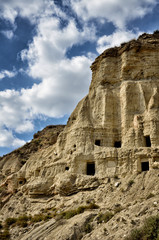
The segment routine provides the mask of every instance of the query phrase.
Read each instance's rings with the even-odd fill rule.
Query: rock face
[[[153,35],[144,34],[137,39],[125,44],[118,48],[108,49],[95,60],[91,67],[93,73],[89,93],[78,105],[70,117],[64,132],[58,139],[56,150],[60,158],[65,158],[65,163],[70,169],[70,171],[82,174],[89,174],[86,172],[92,169],[92,173],[99,177],[105,177],[117,175],[124,176],[128,173],[136,172],[140,172],[145,169],[159,168],[158,148],[159,144],[159,78],[159,54],[157,50],[159,47],[159,34]]]
[[[55,131],[55,135],[50,134],[48,138],[53,140],[48,145],[45,135],[39,133],[34,136],[34,142],[39,139],[39,134],[42,138],[40,148],[37,142],[37,149],[28,155],[27,160],[22,156],[10,155],[1,159],[0,164],[3,202],[1,199],[2,211],[6,216],[10,216],[8,208],[17,203],[16,195],[20,192],[22,202],[25,202],[25,208],[19,205],[22,211],[29,213],[36,212],[44,206],[36,204],[32,204],[29,199],[45,197],[44,205],[49,201],[51,206],[58,205],[56,201],[57,196],[61,196],[64,202],[67,203],[65,196],[69,196],[76,193],[77,195],[85,191],[87,194],[83,196],[84,201],[88,200],[88,190],[92,192],[91,197],[97,200],[105,210],[104,204],[109,205],[109,209],[114,209],[111,200],[114,205],[117,201],[129,204],[129,214],[124,213],[122,219],[117,218],[113,221],[122,222],[121,225],[125,225],[124,221],[128,221],[126,216],[131,216],[131,211],[136,213],[141,206],[139,201],[135,211],[131,201],[136,201],[134,193],[128,188],[131,187],[130,181],[127,187],[123,185],[125,181],[137,178],[141,185],[134,187],[135,192],[146,181],[151,177],[156,184],[154,190],[151,182],[145,187],[139,190],[138,198],[145,188],[144,198],[148,197],[150,189],[153,191],[153,197],[159,195],[158,191],[159,187],[157,181],[159,166],[159,33],[152,34],[143,34],[137,40],[133,40],[120,46],[107,50],[100,55],[91,66],[92,72],[92,80],[88,95],[80,101],[71,115],[65,128],[61,127]],[[122,239],[123,234],[125,227],[117,235],[117,228],[112,232],[111,227],[115,223],[108,224],[108,234],[102,235],[102,232],[96,230],[91,234],[84,236],[82,233],[81,238],[73,237],[72,230],[73,227],[70,222],[71,238],[67,237],[69,239]],[[156,208],[151,201],[152,207],[151,212],[146,212],[149,216],[153,212],[157,212]],[[37,237],[31,238],[29,233],[28,238],[24,236],[18,239],[42,239]],[[53,239],[66,239],[63,235],[58,233],[58,238]],[[121,192],[128,192],[123,198]],[[12,216],[16,214],[16,210],[12,210]],[[76,198],[71,202],[75,206]],[[119,196],[112,194],[113,190]],[[63,231],[64,227],[60,230],[58,225],[58,231]],[[49,224],[54,226],[54,221]],[[52,234],[47,239],[52,239]],[[158,202],[158,196],[154,200]],[[104,192],[108,194],[102,196]],[[32,234],[36,234],[36,229]],[[46,237],[46,232],[42,237]],[[5,215],[0,218],[4,219]],[[107,238],[108,235],[113,237]],[[106,188],[104,184],[108,184]],[[113,195],[114,202],[111,197]],[[80,224],[80,228],[84,226]]]

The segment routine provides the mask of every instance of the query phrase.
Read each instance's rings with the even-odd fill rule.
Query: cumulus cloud
[[[13,90],[6,90],[0,92],[0,113],[1,111],[0,126],[2,128],[4,126],[9,129],[14,129],[17,133],[21,133],[26,131],[30,131],[33,130],[33,124],[32,126],[30,111],[29,113],[28,108],[26,105],[20,92]]]
[[[91,63],[90,59],[84,56],[74,57],[72,60],[66,59],[52,66],[52,68],[48,69],[50,72],[50,77],[46,71],[47,76],[43,78],[42,82],[39,84],[34,84],[33,89],[23,90],[23,98],[28,105],[32,107],[32,112],[34,115],[43,114],[50,117],[61,117],[66,114],[70,114],[73,109],[79,100],[87,94],[90,81],[91,77],[91,73],[89,67]]]
[[[112,47],[117,46],[118,46],[122,43],[123,43],[135,38],[141,34],[142,32],[139,31],[135,33],[131,31],[125,31],[117,30],[117,31],[110,35],[105,35],[99,38],[97,42],[97,50],[100,55],[105,49]]]
[[[102,0],[98,1],[96,0],[92,0],[91,2],[88,0],[70,0],[73,8],[77,15],[81,17],[84,21],[94,18],[105,19],[109,22],[111,22],[118,28],[125,28],[127,21],[129,21],[137,18],[141,18],[147,14],[147,13],[151,12],[153,7],[157,4],[157,0],[139,0],[141,1],[135,0],[128,1],[126,0]]]
[[[9,145],[10,143],[13,147],[13,142],[14,134],[11,135],[12,131],[19,133],[28,131],[32,131],[34,127],[33,123],[33,119],[37,118],[42,115],[48,117],[61,117],[66,114],[70,114],[77,102],[87,94],[91,77],[91,72],[89,66],[90,66],[94,56],[90,54],[74,57],[69,59],[66,55],[67,51],[74,45],[82,44],[86,41],[94,41],[96,38],[95,33],[95,29],[89,29],[86,24],[81,31],[78,29],[73,19],[69,20],[67,26],[61,28],[59,18],[48,15],[38,20],[36,35],[33,37],[33,41],[27,46],[29,47],[21,52],[21,58],[28,61],[28,68],[27,73],[32,77],[40,80],[29,89],[21,89],[20,91],[8,90],[0,92],[0,110],[1,114],[0,123],[0,128],[1,134],[7,131],[8,135],[3,139],[8,139],[10,135],[11,141],[4,140],[0,142],[0,146]],[[11,72],[5,70],[0,75],[1,79],[7,76],[11,76]],[[17,143],[19,139],[15,139]],[[18,143],[22,143],[20,139]]]
[[[20,92],[13,90],[6,90],[0,92],[0,111],[1,115],[0,120],[0,147],[18,147],[26,143],[25,142],[25,141],[18,138],[13,134],[13,131],[17,133],[22,133],[27,131],[31,131],[35,128],[34,127],[32,123],[32,118],[31,114],[26,105]]]
[[[58,18],[44,18],[39,22],[37,34],[27,50],[22,51],[21,55],[23,60],[27,60],[29,64],[28,74],[35,78],[41,79],[41,83],[33,85],[32,89],[27,90],[23,90],[23,95],[27,103],[32,106],[32,111],[36,114],[41,113],[53,117],[57,117],[70,113],[75,105],[88,91],[89,84],[91,79],[91,72],[89,67],[93,59],[89,56],[77,56],[69,60],[66,56],[67,49],[76,44],[81,44],[85,41],[93,41],[95,38],[95,31],[90,30],[86,25],[81,32],[78,30],[74,21],[70,21],[65,28],[60,29]]]
[[[1,132],[0,137],[0,147],[7,147],[5,146],[15,147],[13,148],[21,146],[25,144],[25,141],[23,140],[18,139],[18,138],[13,135],[12,131],[4,129],[0,129]]]
[[[27,0],[29,1],[19,0],[14,1],[12,0],[8,0],[6,1],[1,1],[0,4],[1,14],[0,18],[2,18],[9,21],[13,24],[14,24],[15,18],[19,15],[23,17],[26,17],[31,20],[29,21],[34,21],[42,14],[47,4],[48,1],[48,5],[50,1],[44,0]]]
[[[2,70],[0,73],[0,80],[1,80],[6,77],[11,78],[15,76],[16,76],[17,72],[15,70],[11,71],[6,70]]]

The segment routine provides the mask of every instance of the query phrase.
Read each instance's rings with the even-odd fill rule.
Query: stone
[[[118,187],[121,183],[122,182],[117,182],[113,185],[116,187]]]

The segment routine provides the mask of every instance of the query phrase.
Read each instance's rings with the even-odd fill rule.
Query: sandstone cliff
[[[25,214],[33,216],[28,221],[30,225],[25,230],[15,226],[10,229],[11,237],[15,239],[64,239],[86,239],[90,240],[117,239],[125,239],[132,228],[142,225],[144,219],[149,216],[158,214],[159,190],[158,178],[159,170],[159,35],[157,31],[155,34],[143,34],[137,40],[133,40],[118,47],[107,50],[100,55],[91,66],[92,72],[92,80],[88,95],[81,100],[71,115],[65,128],[59,127],[54,133],[52,138],[51,127],[49,131],[49,136],[47,142],[45,134],[39,142],[38,134],[34,135],[34,140],[23,148],[25,150],[18,150],[0,159],[1,177],[1,219],[3,223],[7,217],[17,217]],[[36,224],[30,222],[34,215],[41,214],[46,217],[46,211],[49,221]],[[65,213],[74,209],[76,214],[66,221]],[[99,220],[103,213],[109,215],[108,221]],[[84,205],[83,210],[79,210]]]

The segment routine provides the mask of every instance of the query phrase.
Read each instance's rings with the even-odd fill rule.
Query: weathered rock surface
[[[17,217],[22,214],[35,215],[47,208],[56,208],[58,215],[62,211],[71,210],[95,201],[99,205],[99,209],[86,211],[68,220],[53,219],[39,226],[32,225],[25,230],[30,232],[18,234],[18,230],[11,230],[13,239],[40,239],[71,240],[76,239],[99,240],[124,239],[131,229],[141,225],[145,217],[158,214],[159,192],[159,183],[158,179],[159,173],[159,33],[154,34],[143,34],[137,40],[133,40],[118,47],[107,50],[100,55],[91,66],[92,72],[92,80],[88,95],[80,101],[71,115],[65,128],[61,126],[47,129],[47,134],[44,132],[35,134],[33,141],[24,147],[0,159],[1,179],[1,220],[3,221],[8,217]],[[113,212],[113,217],[106,223],[98,223],[99,214],[107,211]],[[86,222],[90,216],[94,218]],[[87,229],[83,228],[88,222]]]

